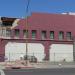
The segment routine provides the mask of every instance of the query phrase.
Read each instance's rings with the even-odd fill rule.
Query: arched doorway
[[[72,62],[73,60],[73,45],[71,44],[53,44],[49,46],[51,47],[50,48],[49,52],[50,56],[49,57],[50,61],[54,62],[58,62],[63,61]]]
[[[7,57],[9,62],[9,60],[12,61],[19,59],[17,60],[19,60],[22,55],[23,57],[26,53],[26,43],[20,43],[12,42],[8,42],[5,47],[5,53],[6,59]],[[28,43],[28,54],[29,56],[33,56],[34,55],[36,57],[38,61],[42,61],[44,58],[44,46],[40,43]]]

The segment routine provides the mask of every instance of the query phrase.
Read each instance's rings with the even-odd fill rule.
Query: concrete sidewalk
[[[57,61],[57,63],[51,62],[47,62],[33,63],[28,63],[28,65],[21,64],[18,60],[17,62],[12,63],[14,62],[0,62],[0,69],[11,69],[12,67],[17,68],[26,69],[30,68],[28,69],[32,68],[36,68],[34,69],[38,68],[42,69],[43,68],[75,68],[75,63],[74,62],[72,63],[73,62],[69,63],[65,62],[61,63],[63,62],[58,63]]]
[[[21,69],[26,68],[32,68],[33,66],[32,65],[28,63],[27,65],[23,64],[26,62],[22,63],[20,61],[16,61],[14,62],[0,62],[0,69],[5,69],[18,68],[23,68]]]
[[[33,63],[32,65],[37,68],[75,68],[75,63],[54,63],[48,62],[46,63],[36,63],[38,64]]]

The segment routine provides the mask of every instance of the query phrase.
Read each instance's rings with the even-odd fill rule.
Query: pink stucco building
[[[27,26],[28,32],[28,37],[26,34],[26,19],[9,18],[3,18],[2,16],[1,21],[1,25],[0,29],[1,27],[0,37],[1,35],[0,40],[0,61],[4,61],[5,60],[5,56],[8,56],[9,59],[8,53],[16,53],[20,52],[20,48],[18,48],[18,47],[22,45],[23,46],[25,46],[25,48],[23,47],[21,47],[22,51],[23,54],[26,50],[25,51],[26,45],[26,38],[27,36],[29,47],[28,45],[29,53],[32,54],[34,53],[35,56],[37,56],[39,62],[40,59],[40,61],[44,59],[50,61],[61,61],[65,59],[67,61],[74,61],[75,57],[74,58],[74,54],[75,56],[74,51],[75,53],[74,48],[75,30],[75,15],[65,14],[57,14],[41,13],[32,13],[31,16],[28,17],[28,22]],[[19,44],[21,45],[17,45],[17,46],[17,50],[15,46],[15,48],[12,48],[16,45],[14,44]],[[14,59],[16,57],[12,58],[11,56],[11,60]],[[13,47],[11,46],[12,44],[13,46]],[[18,59],[17,56],[16,58]],[[38,54],[40,55],[37,55]]]

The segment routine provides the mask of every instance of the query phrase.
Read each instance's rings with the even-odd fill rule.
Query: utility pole
[[[27,6],[26,9],[26,27],[25,25],[26,29],[26,65],[28,65],[28,13],[29,9],[28,11],[30,0],[28,0]]]
[[[73,36],[73,59],[75,63],[75,38]]]

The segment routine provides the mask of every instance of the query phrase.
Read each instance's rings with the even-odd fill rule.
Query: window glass
[[[15,29],[15,36],[18,37],[19,37],[19,34],[20,30],[19,29]]]
[[[6,29],[6,36],[9,37],[11,36],[11,30],[10,29]]]
[[[63,40],[64,38],[64,33],[65,32],[61,31],[59,33],[59,40]]]
[[[32,30],[32,38],[35,39],[36,37],[36,30]]]
[[[67,40],[71,40],[71,32],[67,32]]]
[[[54,31],[50,31],[50,39],[54,39]]]
[[[6,29],[4,28],[2,28],[1,36],[6,37]]]
[[[42,39],[46,39],[46,31],[42,31],[42,33],[41,36],[42,34]]]
[[[24,38],[27,38],[28,36],[28,30],[23,30],[23,34]]]

